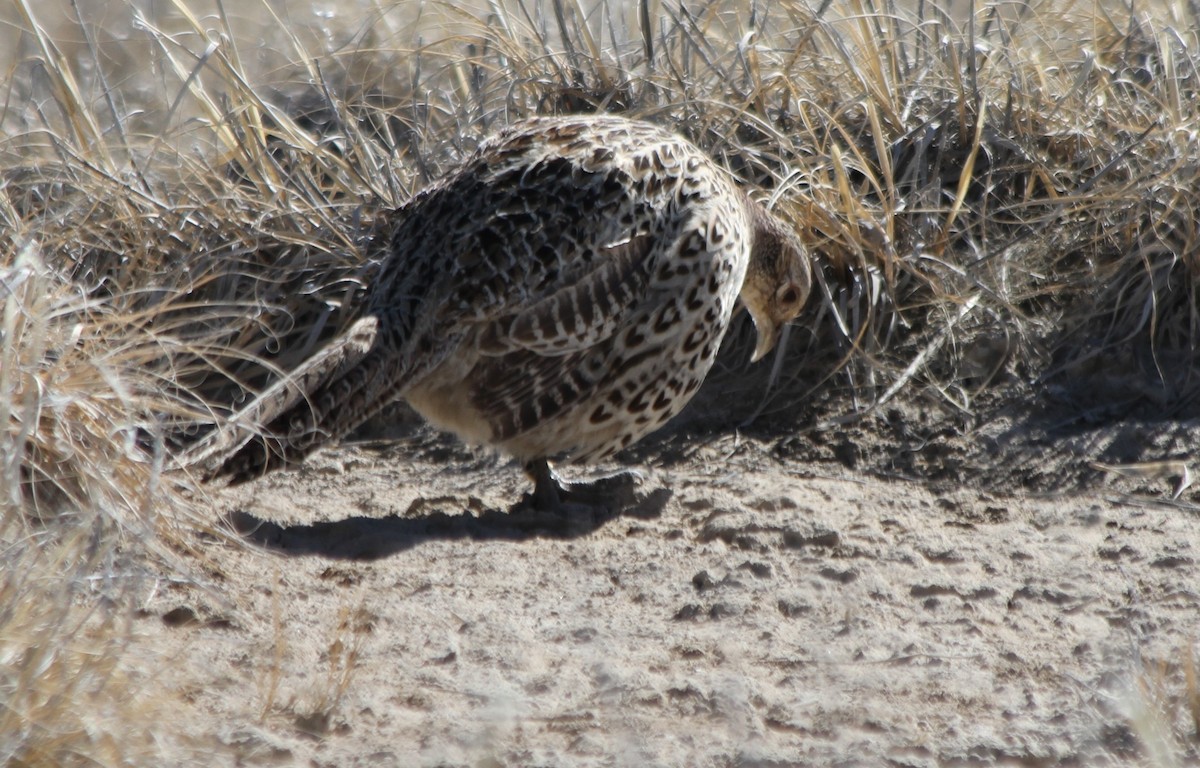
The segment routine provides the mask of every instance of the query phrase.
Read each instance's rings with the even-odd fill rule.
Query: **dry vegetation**
[[[321,3],[234,8],[195,0],[71,4],[57,13],[17,0],[0,11],[0,543],[0,763],[18,765],[126,765],[190,759],[155,703],[161,692],[123,656],[122,633],[135,593],[160,578],[186,578],[177,557],[204,528],[185,472],[169,472],[170,456],[352,319],[355,298],[376,263],[373,222],[463,155],[490,129],[529,114],[610,111],[677,126],[790,216],[823,263],[821,292],[770,369],[772,400],[750,399],[805,434],[858,420],[891,402],[922,402],[962,421],[1005,406],[1027,412],[1070,403],[1072,419],[1183,419],[1194,412],[1200,390],[1200,231],[1195,207],[1200,166],[1197,13],[1184,5],[1001,4],[952,17],[929,4],[723,0],[707,3],[493,2],[473,13],[437,4]],[[750,334],[732,333],[727,368],[743,358]],[[1192,718],[1200,707],[1189,670]]]

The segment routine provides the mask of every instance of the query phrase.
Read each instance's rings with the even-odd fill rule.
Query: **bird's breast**
[[[472,394],[472,376],[478,357],[468,349],[460,346],[459,350],[408,391],[405,399],[424,419],[437,428],[450,432],[469,444],[486,445],[496,442],[491,418],[477,407]]]

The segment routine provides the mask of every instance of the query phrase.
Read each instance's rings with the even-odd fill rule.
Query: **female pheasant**
[[[810,259],[792,230],[739,189],[732,177],[686,140],[660,127],[608,115],[522,120],[484,142],[464,164],[395,212],[384,264],[371,288],[365,314],[346,334],[265,393],[232,421],[250,434],[212,473],[239,482],[301,460],[317,447],[338,439],[394,401],[405,399],[428,420],[469,442],[494,446],[518,459],[535,482],[534,504],[551,510],[577,498],[595,500],[594,487],[561,483],[548,464],[553,458],[585,463],[609,456],[664,424],[686,405],[710,369],[739,297],[753,318],[758,336],[753,361],[773,348],[782,325],[799,315],[811,289]]]

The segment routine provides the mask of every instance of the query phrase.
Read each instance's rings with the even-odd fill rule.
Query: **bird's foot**
[[[636,490],[643,480],[641,473],[630,470],[625,470],[588,481],[563,481],[545,459],[528,462],[524,468],[535,484],[530,504],[536,511],[564,514],[579,508],[595,511],[617,512],[634,504],[638,501]]]

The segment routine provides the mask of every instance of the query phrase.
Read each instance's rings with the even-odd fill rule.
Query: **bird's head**
[[[798,316],[806,303],[812,287],[812,272],[808,253],[793,230],[758,203],[751,202],[753,233],[749,263],[740,298],[752,317],[757,333],[757,341],[751,361],[759,361],[775,346],[784,325]]]

